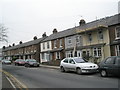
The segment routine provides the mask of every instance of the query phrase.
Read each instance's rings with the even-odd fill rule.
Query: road
[[[8,72],[18,79],[21,82],[29,88],[118,88],[118,78],[116,77],[111,77],[105,78],[99,76],[101,75],[97,74],[91,74],[77,75],[76,73],[72,72],[63,73],[56,69],[46,68],[41,67],[37,68],[31,67],[33,68],[27,68],[23,66],[6,65],[3,65],[2,69]]]

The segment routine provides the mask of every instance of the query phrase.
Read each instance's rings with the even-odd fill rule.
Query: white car
[[[11,61],[7,59],[3,59],[5,60],[2,60],[2,64],[11,64]]]
[[[81,58],[77,57],[72,57],[74,58],[66,58],[61,61],[60,65],[60,69],[62,72],[69,71],[74,71],[78,73],[78,74],[87,73],[91,73],[99,71],[98,70],[98,65],[90,62],[88,62],[85,60]]]

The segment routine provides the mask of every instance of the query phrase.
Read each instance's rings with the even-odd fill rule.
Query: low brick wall
[[[59,60],[52,60],[48,62],[44,62],[41,64],[45,65],[58,66],[59,66],[61,61]]]

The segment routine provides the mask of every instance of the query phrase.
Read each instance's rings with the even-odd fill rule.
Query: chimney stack
[[[42,36],[43,38],[47,37],[46,32],[44,32]]]
[[[37,40],[37,36],[33,36],[35,37],[32,39]]]
[[[79,23],[80,26],[82,26],[86,24],[85,20],[83,19],[81,19]]]
[[[56,34],[58,32],[56,28],[53,30],[53,34]]]

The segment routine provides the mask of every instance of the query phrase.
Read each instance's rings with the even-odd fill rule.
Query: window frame
[[[92,42],[92,33],[88,33],[88,41],[91,42]]]
[[[102,48],[100,47],[96,47],[94,48],[93,49],[93,56],[96,57],[102,57]],[[96,56],[95,54],[96,52]]]
[[[120,26],[117,26],[115,29],[115,35],[116,39],[120,39],[120,36],[119,36],[117,36],[118,32],[119,34],[120,35]],[[119,31],[117,32],[118,29]]]
[[[62,45],[62,43],[63,45],[62,40],[61,38],[59,42],[60,42],[60,47],[64,46]]]
[[[60,52],[56,52],[56,59],[60,59],[61,57],[60,56]]]
[[[54,40],[54,48],[57,48],[57,40]]]
[[[72,40],[70,36],[68,39],[68,45],[71,45],[72,44]]]
[[[115,59],[111,57],[108,57],[105,61],[104,63],[107,64],[115,64]],[[112,63],[109,63],[107,62],[109,59],[112,60]]]
[[[51,48],[50,47],[49,40],[47,43],[47,49]]]
[[[75,64],[75,61],[73,59],[69,59],[69,63],[68,61],[69,64]],[[71,61],[71,62],[70,63],[70,61]],[[73,63],[72,62],[73,60]]]
[[[115,48],[116,56],[120,56],[120,45],[116,45]]]
[[[43,42],[43,51],[45,48],[45,42]]]
[[[99,40],[103,40],[104,39],[103,32],[104,31],[100,30],[98,32],[98,36]],[[100,32],[101,32],[101,33],[100,34]]]
[[[68,63],[69,61],[67,58],[63,60],[64,63]],[[66,61],[68,62],[65,62]]]

